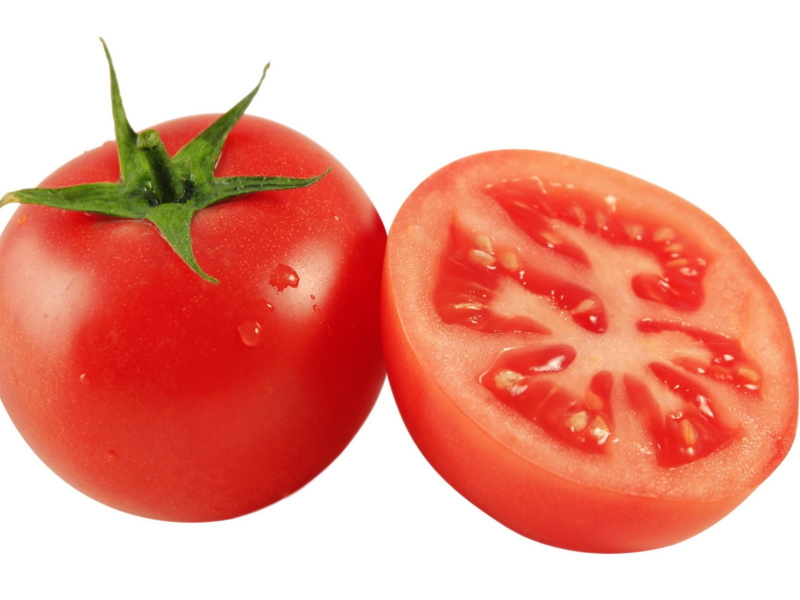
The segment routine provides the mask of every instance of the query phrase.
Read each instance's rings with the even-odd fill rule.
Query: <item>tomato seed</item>
[[[486,235],[480,234],[476,236],[474,241],[476,246],[478,249],[488,253],[492,253],[493,249],[491,239]]]
[[[480,266],[491,267],[498,261],[491,253],[477,249],[471,249],[468,253],[469,260],[475,264]]]
[[[581,411],[577,413],[574,413],[567,418],[565,422],[566,426],[573,432],[577,431],[581,431],[587,427],[589,421],[587,411]]]
[[[517,272],[519,269],[519,260],[516,254],[512,252],[507,252],[500,255],[499,260],[501,266],[505,269],[511,272]]]
[[[680,422],[680,428],[681,434],[686,445],[688,447],[694,446],[698,439],[698,432],[688,419],[685,419]]]
[[[652,238],[654,242],[665,242],[674,240],[676,236],[676,233],[674,229],[670,227],[663,227],[656,230],[653,234]]]

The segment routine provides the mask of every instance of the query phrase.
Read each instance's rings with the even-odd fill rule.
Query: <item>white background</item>
[[[400,204],[419,182],[447,162],[478,151],[514,147],[556,151],[607,164],[659,184],[703,207],[736,236],[774,287],[796,334],[800,329],[798,249],[800,141],[800,22],[793,2],[453,2],[241,2],[177,3],[143,0],[121,3],[73,0],[48,6],[35,1],[3,7],[0,57],[0,192],[32,186],[66,160],[113,137],[106,65],[97,36],[104,35],[113,53],[131,123],[139,129],[180,115],[225,111],[253,87],[266,60],[273,61],[266,83],[248,112],[280,121],[314,138],[342,161],[370,194],[388,228]],[[265,510],[232,521],[190,525],[151,521],[123,514],[88,499],[58,479],[28,449],[4,412],[0,412],[0,598],[59,597],[71,590],[87,598],[556,598],[723,597],[773,597],[795,591],[800,527],[800,450],[795,449],[772,477],[729,517],[695,538],[667,549],[618,557],[557,550],[517,536],[469,504],[430,468],[407,435],[386,385],[369,420],[348,449],[327,471],[295,495]],[[9,206],[0,212],[3,222],[14,212]]]

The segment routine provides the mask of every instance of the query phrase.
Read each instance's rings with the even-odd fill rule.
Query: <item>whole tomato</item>
[[[197,116],[168,121],[139,136],[128,127],[111,66],[117,144],[108,143],[69,162],[41,182],[41,188],[65,188],[46,198],[42,190],[14,192],[3,201],[24,201],[0,238],[0,396],[16,427],[38,456],[64,480],[96,500],[129,513],[165,520],[198,521],[226,519],[254,511],[287,496],[315,477],[344,449],[370,412],[385,377],[379,335],[379,281],[386,235],[378,214],[357,181],[329,153],[306,137],[274,122],[241,115],[258,88],[224,116]],[[260,190],[220,202],[216,197],[243,193]]]

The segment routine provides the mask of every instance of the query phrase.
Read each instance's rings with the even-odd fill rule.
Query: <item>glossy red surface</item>
[[[386,231],[369,199],[351,175],[326,151],[294,130],[247,115],[232,130],[216,169],[216,176],[251,175],[313,176],[332,168],[324,179],[308,188],[252,194],[215,205],[195,215],[191,228],[197,261],[221,283],[208,283],[187,267],[149,223],[33,206],[20,207],[0,240],[0,396],[19,431],[34,450],[58,475],[86,494],[115,508],[151,518],[185,521],[221,520],[256,510],[289,495],[321,472],[346,446],[370,412],[385,377],[379,337],[378,294]],[[41,186],[54,187],[119,179],[116,144],[108,143],[73,160],[47,178]],[[171,155],[213,121],[214,116],[197,116],[155,126]]]

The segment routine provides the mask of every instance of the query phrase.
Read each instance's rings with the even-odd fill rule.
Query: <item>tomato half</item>
[[[780,463],[794,439],[798,409],[797,366],[788,326],[774,293],[743,250],[719,224],[693,205],[658,187],[612,169],[565,156],[529,151],[502,151],[468,157],[443,168],[420,185],[401,208],[389,235],[382,290],[383,342],[390,382],[403,418],[415,442],[434,468],[470,501],[513,530],[547,544],[584,551],[617,552],[645,550],[676,543],[712,525],[745,499]]]
[[[384,379],[379,330],[379,290],[385,231],[373,206],[353,177],[324,149],[295,131],[263,119],[244,116],[229,134],[214,175],[318,175],[330,167],[332,171],[312,187],[258,193],[213,205],[193,217],[192,236],[196,260],[220,282],[207,282],[185,264],[150,222],[35,206],[19,207],[0,240],[0,395],[15,425],[32,448],[59,475],[82,492],[113,507],[147,517],[183,521],[222,520],[258,509],[293,493],[324,469],[345,447],[370,412]],[[75,158],[46,179],[43,188],[120,179],[117,145],[110,143]],[[214,115],[179,119],[155,127],[172,156],[214,120]]]

